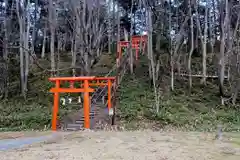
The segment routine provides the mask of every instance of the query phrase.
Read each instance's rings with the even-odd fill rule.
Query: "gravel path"
[[[213,140],[215,135],[204,133],[182,132],[164,132],[142,131],[126,132],[128,131],[120,132],[109,132],[99,131],[97,132],[85,131],[83,132],[76,132],[67,134],[63,133],[54,139],[40,144],[37,144],[19,149],[4,151],[0,151],[1,160],[76,160],[120,160],[227,160],[240,160],[240,144],[237,138],[240,138],[239,134],[225,136],[222,141]]]

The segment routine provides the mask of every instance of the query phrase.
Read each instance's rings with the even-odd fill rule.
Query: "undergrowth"
[[[166,75],[160,75],[167,77],[160,84],[162,90],[160,98],[160,110],[157,114],[154,104],[154,92],[149,81],[148,80],[147,67],[140,63],[136,69],[134,75],[127,75],[121,84],[120,93],[120,103],[119,107],[120,119],[132,127],[136,127],[138,122],[144,121],[156,123],[159,128],[163,128],[167,126],[171,126],[178,129],[204,131],[216,131],[217,125],[222,125],[224,131],[240,131],[240,107],[231,105],[225,106],[220,105],[221,101],[218,92],[217,86],[215,82],[208,82],[206,88],[200,84],[200,79],[195,79],[193,87],[190,94],[187,87],[188,83],[183,80],[179,80],[175,81],[175,90],[171,91],[163,88],[169,88],[170,78]]]
[[[199,83],[200,79],[194,79],[193,87],[190,94],[188,88],[187,89],[188,84],[186,79],[179,79],[175,81],[175,90],[170,92],[169,88],[170,82],[169,75],[163,72],[161,75],[161,81],[160,86],[161,90],[160,105],[160,110],[157,114],[154,104],[154,93],[151,84],[149,80],[147,63],[145,60],[141,60],[136,68],[133,75],[128,74],[124,77],[119,90],[120,97],[119,114],[121,120],[133,127],[139,122],[149,121],[158,125],[158,127],[163,128],[167,126],[172,126],[178,128],[183,128],[189,130],[208,131],[212,131],[216,129],[217,125],[222,124],[225,131],[240,131],[240,106],[221,106],[216,82],[212,81],[208,81],[206,88]],[[30,79],[30,82],[28,96],[28,100],[24,101],[22,97],[15,93],[14,92],[12,98],[5,102],[0,102],[0,131],[30,130],[28,129],[40,130],[50,127],[52,115],[51,116],[52,106],[52,95],[48,90],[54,85],[48,81],[48,75],[38,75]],[[106,60],[96,65],[94,69],[96,72],[93,74],[105,75],[115,61]],[[64,106],[60,106],[59,113],[59,117],[60,119],[66,115],[79,109],[79,105],[68,105]],[[61,94],[60,97],[73,97],[76,95]],[[61,73],[61,75],[66,75],[69,73]]]

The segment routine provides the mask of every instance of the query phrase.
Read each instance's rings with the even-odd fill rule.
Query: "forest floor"
[[[85,131],[81,132],[61,133],[56,138],[40,143],[18,149],[14,149],[5,151],[0,151],[0,156],[2,160],[13,160],[17,159],[26,160],[40,159],[53,160],[68,160],[79,159],[90,160],[97,159],[102,160],[109,159],[120,160],[124,159],[129,160],[133,159],[146,160],[211,160],[235,160],[240,159],[240,135],[232,133],[225,133],[222,140],[214,140],[214,134],[201,132],[189,132],[167,131],[155,132],[148,130],[144,130],[140,131],[133,131],[111,132],[101,131],[93,132]]]

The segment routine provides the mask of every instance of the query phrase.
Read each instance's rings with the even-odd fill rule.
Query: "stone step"
[[[79,119],[75,120],[75,124],[83,124],[84,122],[84,118]],[[93,121],[95,117],[91,118],[90,117],[90,121]]]
[[[91,108],[90,109],[89,118],[90,116],[90,124],[91,128],[94,128],[96,123],[97,123],[99,119],[104,119],[103,121],[105,121],[105,118],[104,117],[108,115],[108,110],[106,106],[105,107],[101,107],[105,105],[99,104],[100,105],[93,104]],[[81,111],[80,109],[76,115],[75,113],[75,117],[70,122],[66,122],[64,126],[64,130],[71,131],[76,131],[84,129],[84,111],[82,108]]]
[[[71,128],[67,128],[64,130],[71,131],[77,131],[81,129]]]
[[[66,125],[68,126],[66,127],[75,128],[79,128],[83,126],[84,125],[79,124],[71,123]]]
[[[66,130],[71,131],[75,131],[79,130],[83,128],[83,124],[67,124]]]
[[[76,119],[75,124],[84,124],[84,119],[79,119],[81,120],[77,120]]]
[[[80,123],[84,123],[84,117],[79,118],[81,119],[75,120],[75,123],[79,124]],[[95,117],[94,116],[90,116],[90,120],[94,119]]]

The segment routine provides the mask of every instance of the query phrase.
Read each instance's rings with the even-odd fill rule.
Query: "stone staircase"
[[[102,100],[105,96],[107,92],[107,87],[105,88],[98,88],[95,93],[92,97],[91,99],[90,116],[90,129],[96,129],[100,127],[98,125],[99,123],[104,124],[109,124],[110,120],[111,122],[111,118],[108,114],[108,109],[106,104],[103,104]],[[76,113],[75,113],[66,119],[65,119],[61,128],[64,130],[69,131],[85,130],[84,129],[84,111],[82,106],[81,109]]]

